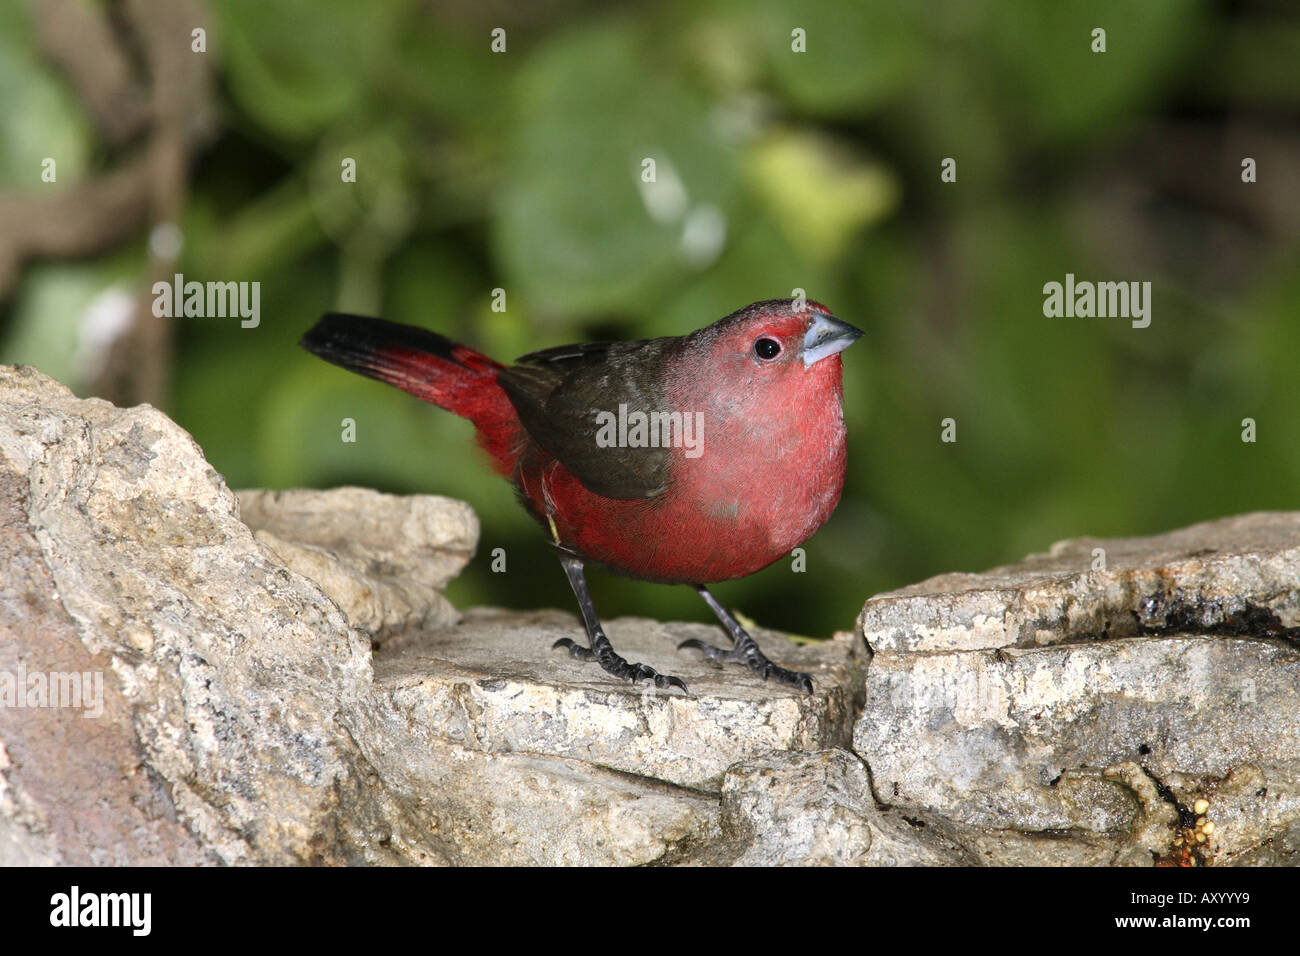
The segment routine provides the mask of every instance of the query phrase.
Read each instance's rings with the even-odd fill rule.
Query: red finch
[[[559,640],[575,659],[594,660],[615,677],[687,689],[682,681],[615,653],[596,615],[584,576],[584,562],[595,561],[634,579],[694,586],[718,618],[734,644],[729,651],[691,639],[679,646],[698,648],[710,661],[743,663],[764,677],[812,691],[810,676],[774,665],[704,585],[752,574],[793,551],[829,518],[843,489],[846,461],[840,353],[862,334],[816,302],[781,299],[755,303],[690,335],[641,341],[585,343],[530,353],[509,367],[429,330],[353,315],[328,313],[301,339],[303,348],[332,363],[400,388],[472,421],[495,470],[513,483],[524,506],[550,535],[580,607],[591,646]]]

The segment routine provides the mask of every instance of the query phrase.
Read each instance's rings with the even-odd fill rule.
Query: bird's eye
[[[781,345],[777,340],[767,337],[763,337],[756,340],[754,344],[754,352],[760,359],[767,360],[774,359],[781,351]]]

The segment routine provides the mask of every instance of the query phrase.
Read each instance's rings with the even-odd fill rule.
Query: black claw
[[[814,691],[810,675],[785,669],[769,661],[751,637],[736,619],[714,597],[703,584],[695,584],[695,589],[714,613],[734,643],[734,648],[728,652],[694,639],[681,642],[679,649],[687,647],[697,648],[704,652],[706,658],[715,662],[732,662],[744,664],[766,680],[774,676],[781,683],[801,688],[810,694]]]
[[[551,649],[567,648],[571,657],[584,661],[596,661],[607,672],[616,677],[628,680],[634,685],[643,680],[653,682],[657,688],[677,687],[689,695],[689,690],[683,681],[673,676],[662,675],[647,665],[639,663],[630,663],[610,649],[597,653],[569,638],[561,638],[554,642]]]
[[[689,690],[680,679],[670,675],[663,675],[647,665],[642,664],[628,665],[624,661],[624,667],[628,668],[628,676],[634,685],[639,681],[643,679],[653,683],[656,687],[662,689],[670,687],[678,687],[685,693],[689,694]]]
[[[771,673],[779,682],[802,689],[810,694],[814,693],[813,683],[810,675],[802,672],[795,672],[773,665]]]
[[[616,653],[605,634],[594,609],[583,571],[583,562],[576,554],[561,549],[561,562],[579,604],[590,645],[585,647],[568,638],[557,639],[552,648],[567,647],[572,657],[585,661],[595,661],[608,673],[618,678],[630,680],[634,684],[641,679],[653,680],[657,687],[676,686],[689,694],[684,683],[677,678],[660,675],[653,669],[643,664],[632,664]]]
[[[716,666],[721,668],[721,662],[728,661],[736,661],[740,660],[734,653],[696,639],[689,639],[678,644],[678,649],[689,648],[701,650],[705,659]]]
[[[563,647],[567,648],[570,656],[575,659],[586,661],[593,659],[594,655],[592,651],[588,648],[583,646],[568,638],[563,638],[556,641],[553,645],[552,649]]]
[[[762,677],[764,681],[774,678],[781,683],[799,688],[810,694],[814,692],[811,677],[807,673],[790,671],[777,665],[765,657],[754,642],[741,630],[736,647],[728,651],[696,639],[683,640],[678,646],[679,650],[687,648],[700,650],[708,661],[720,667],[723,662],[743,664]]]

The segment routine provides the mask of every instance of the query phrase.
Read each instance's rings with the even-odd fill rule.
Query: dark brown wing
[[[525,355],[515,365],[498,374],[499,381],[516,410],[526,431],[544,450],[562,463],[587,489],[606,498],[639,499],[655,497],[667,489],[669,448],[604,446],[598,441],[602,422],[599,413],[610,413],[617,419],[622,404],[628,413],[672,411],[665,406],[662,386],[664,362],[678,340],[669,338],[644,341],[588,343],[554,348]]]

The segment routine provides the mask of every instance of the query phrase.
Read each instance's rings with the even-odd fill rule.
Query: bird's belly
[[[810,455],[805,448],[788,448],[789,453],[741,459],[750,463],[721,474],[703,467],[677,475],[665,494],[646,500],[613,500],[591,494],[559,465],[551,471],[546,486],[558,541],[583,556],[634,577],[668,583],[708,583],[748,576],[792,552],[827,520],[837,504],[844,480],[845,450],[841,431],[838,441],[817,442],[817,453]],[[546,498],[539,494],[535,505],[546,506]]]

